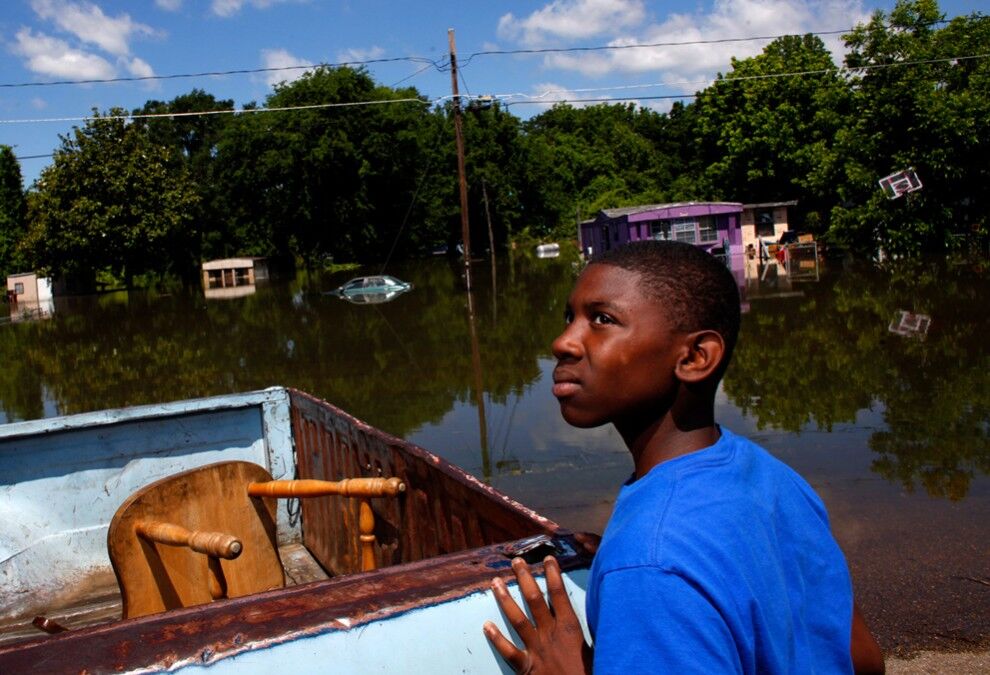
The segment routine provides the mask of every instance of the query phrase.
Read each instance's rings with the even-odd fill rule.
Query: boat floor
[[[120,618],[122,609],[121,596],[115,580],[110,574],[111,582],[96,586],[80,600],[68,606],[57,608],[43,616],[70,630],[111,622]],[[279,552],[285,572],[287,587],[328,579],[328,575],[302,543],[295,543],[280,547]],[[34,616],[0,620],[0,646],[45,635],[45,633],[32,624]]]

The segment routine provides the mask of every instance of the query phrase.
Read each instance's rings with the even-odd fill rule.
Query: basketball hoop
[[[889,175],[879,180],[880,185],[888,199],[892,200],[900,197],[905,194],[922,189],[922,184],[917,174],[913,168],[908,169]]]

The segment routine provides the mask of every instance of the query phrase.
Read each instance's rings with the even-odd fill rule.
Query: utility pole
[[[461,114],[461,103],[458,88],[457,64],[454,31],[451,27],[448,31],[453,102],[453,111],[459,184],[462,231],[462,244],[463,250],[465,283],[468,291],[471,291],[470,248],[470,235],[468,215],[468,199],[466,178],[464,145]]]

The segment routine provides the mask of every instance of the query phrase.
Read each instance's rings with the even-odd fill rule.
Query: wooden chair
[[[179,473],[145,486],[123,502],[112,520],[108,534],[108,549],[122,596],[124,619],[283,587],[285,579],[277,548],[276,525],[276,498],[337,495],[360,498],[360,535],[363,570],[374,569],[374,518],[369,498],[398,495],[406,488],[398,478],[355,478],[335,482],[310,480],[274,481],[264,468],[248,462],[222,462]]]

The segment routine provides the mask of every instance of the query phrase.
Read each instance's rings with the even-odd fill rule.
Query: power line
[[[276,112],[351,107],[357,107],[406,103],[417,103],[425,105],[432,105],[437,101],[430,101],[419,98],[403,98],[399,99],[390,99],[363,101],[314,104],[307,105],[257,108],[235,108],[201,111],[111,115],[49,118],[17,119],[0,120],[0,124],[39,123],[58,122],[85,122],[99,120],[130,120],[156,118],[174,118],[229,114],[238,114]]]
[[[466,67],[475,56],[508,55],[591,52],[648,48],[688,46],[734,43],[753,41],[774,40],[786,37],[801,37],[806,35],[825,36],[850,33],[854,31],[856,27],[823,31],[812,31],[800,33],[789,33],[773,35],[731,37],[702,40],[690,40],[634,44],[590,46],[584,47],[519,49],[507,50],[488,50],[471,53],[460,67]],[[926,27],[950,22],[944,19],[922,24]]]
[[[60,122],[86,122],[94,120],[128,120],[158,118],[175,118],[225,114],[239,114],[321,109],[412,103],[431,106],[453,98],[450,94],[428,100],[421,98],[404,98],[316,104],[270,108],[234,108],[203,111],[151,113],[136,114],[0,120],[0,124],[14,124]],[[596,91],[610,91],[692,84],[718,84],[789,77],[829,74],[853,74],[866,71],[907,66],[924,65],[990,58],[990,53],[868,65],[851,68],[837,68],[721,78],[713,80],[666,82],[574,89],[570,93],[588,93]],[[557,90],[547,90],[541,94],[535,95],[516,93],[493,95],[494,100],[507,100],[506,105],[521,105],[545,102],[546,97],[565,92]],[[560,99],[569,102],[600,102],[694,98],[698,94],[679,94],[673,95],[598,98],[594,99]],[[22,157],[26,159],[40,158],[46,155]],[[472,98],[471,96],[459,95],[458,99]],[[523,99],[518,101],[508,100],[515,98]]]
[[[267,73],[294,70],[308,70],[323,67],[331,68],[335,67],[354,66],[398,62],[426,63],[428,67],[433,67],[442,72],[444,64],[424,57],[405,56],[401,57],[372,59],[357,61],[348,61],[336,63],[319,63],[288,66],[247,69],[236,69],[221,71],[160,75],[123,77],[76,80],[66,80],[39,82],[0,83],[0,88],[19,88],[90,84],[154,81],[234,75]]]
[[[710,86],[727,83],[793,77],[830,74],[841,75],[889,68],[920,65],[928,65],[936,63],[951,63],[969,60],[990,58],[990,53],[881,64],[871,64],[850,68],[829,68],[781,73],[739,76],[729,76],[712,80],[676,81],[602,87],[581,88],[568,90],[549,90],[535,95],[519,93],[492,95],[499,100],[518,98],[525,99],[521,101],[510,101],[507,105],[545,102],[546,98],[564,93],[587,93],[599,91],[609,91],[656,88],[667,86],[701,85],[706,84]],[[643,97],[617,97],[593,99],[559,99],[563,101],[586,102],[595,100],[602,101],[616,101],[665,98],[693,98],[698,94],[683,94],[679,95]]]
[[[614,97],[592,98],[576,99],[564,98],[553,102],[566,103],[601,103],[627,101],[654,100],[668,100],[673,99],[677,100],[687,98],[695,98],[699,94],[693,94],[658,95],[644,96]],[[534,100],[511,101],[505,104],[506,107],[517,105],[526,105],[546,103],[547,101],[534,99]]]

